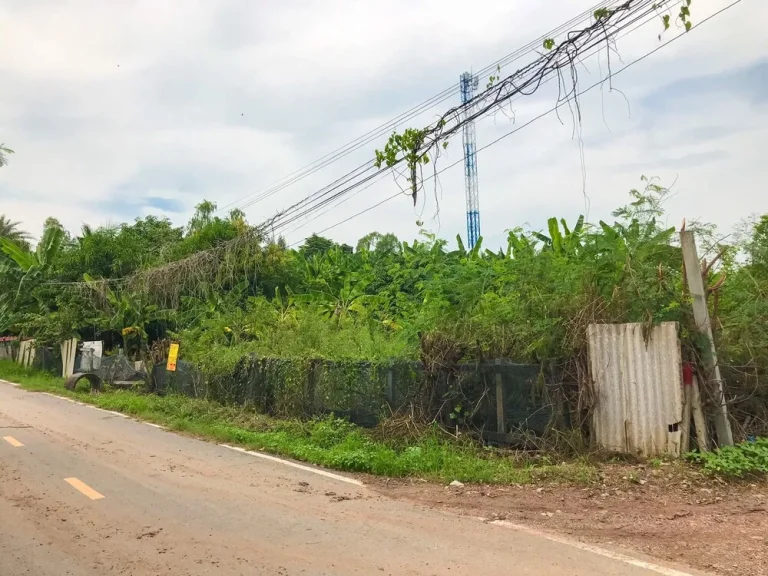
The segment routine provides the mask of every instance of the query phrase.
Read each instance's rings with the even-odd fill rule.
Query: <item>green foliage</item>
[[[4,288],[0,295],[0,333],[10,330],[20,319],[23,314],[33,311],[38,302],[35,302],[35,291],[42,281],[50,267],[52,262],[58,255],[64,235],[63,229],[55,227],[45,228],[43,236],[35,251],[30,251],[23,245],[17,244],[7,238],[0,238],[0,250],[4,256],[0,261],[0,288]]]
[[[392,133],[382,152],[378,148],[375,152],[375,164],[377,168],[385,167],[392,167],[401,162],[405,162],[409,175],[407,179],[411,186],[413,199],[415,207],[418,188],[417,171],[418,166],[429,164],[429,155],[423,151],[425,142],[426,130],[408,128],[402,134]]]
[[[692,0],[685,0],[680,3],[680,7],[676,17],[686,32],[691,30],[692,26],[690,7],[692,3]],[[662,23],[665,31],[667,31],[670,27],[672,19],[672,13],[671,12],[662,15]],[[660,2],[653,5],[654,9],[662,8],[666,2]],[[661,39],[661,35],[659,35],[659,39]]]
[[[543,47],[547,50],[551,50],[555,47],[555,42],[553,38],[548,38],[543,41]]]
[[[66,244],[62,254],[56,264],[58,275],[69,281],[80,281],[85,273],[95,277],[123,277],[147,266],[157,266],[168,259],[190,252],[183,249],[183,229],[173,227],[168,219],[148,215],[145,219],[138,218],[131,224],[94,228],[84,225],[80,236]]]
[[[375,152],[377,169],[383,166],[392,167],[401,160],[405,160],[408,166],[428,163],[428,157],[424,154],[419,152],[424,143],[424,131],[408,128],[401,134],[393,133],[386,144],[383,151],[377,150]]]
[[[604,8],[600,8],[602,9],[595,10],[593,14],[594,18],[598,21],[605,18],[609,17],[612,12],[610,9]]]
[[[490,88],[497,82],[501,79],[500,71],[501,73],[500,65],[497,65],[496,74],[490,75],[487,84],[486,88]],[[448,141],[443,141],[443,147],[444,149],[448,147],[449,143]],[[547,43],[545,39],[545,47]]]
[[[94,290],[101,293],[106,301],[105,305],[101,308],[99,317],[95,320],[103,328],[119,332],[123,340],[123,348],[127,353],[132,343],[138,359],[141,359],[147,345],[147,335],[146,328],[149,323],[158,320],[168,320],[171,315],[170,311],[160,310],[157,305],[149,303],[143,298],[141,294],[127,291],[115,292],[109,285],[98,283],[86,273],[83,278]]]
[[[385,326],[369,325],[366,320],[348,316],[328,319],[328,303],[295,303],[289,295],[269,300],[262,296],[252,297],[245,308],[225,309],[199,321],[196,325],[181,332],[185,357],[199,364],[209,373],[231,370],[239,359],[252,352],[262,357],[305,358],[325,358],[339,360],[381,360],[406,356],[414,353],[409,337],[401,333],[392,333]]]
[[[307,259],[311,259],[316,256],[321,257],[325,255],[333,249],[337,245],[331,240],[320,236],[316,234],[312,234],[309,238],[306,239],[300,249],[300,253]]]
[[[691,453],[687,455],[688,459],[701,465],[707,473],[742,478],[749,476],[764,475],[768,472],[768,438],[757,438],[754,442],[746,441],[736,445],[724,447],[711,452]]]
[[[763,275],[768,275],[768,215],[763,215],[754,225],[744,247],[747,256],[750,264]]]

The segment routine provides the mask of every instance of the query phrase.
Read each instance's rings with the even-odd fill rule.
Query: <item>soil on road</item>
[[[378,485],[382,491],[391,497],[434,508],[475,517],[495,519],[557,533],[586,542],[619,547],[696,567],[716,574],[768,576],[768,482],[725,483],[698,473],[687,467],[668,464],[657,467],[615,464],[603,466],[604,482],[585,487],[555,484],[534,486],[483,486],[471,485],[455,488],[408,480],[368,479],[369,485]]]
[[[701,574],[690,569],[658,563],[645,557],[630,558],[611,551],[591,548],[384,496],[380,492],[358,484],[160,430],[152,426],[49,395],[31,393],[0,382],[0,576],[124,575],[342,575],[361,574],[423,575],[476,574],[632,576]]]

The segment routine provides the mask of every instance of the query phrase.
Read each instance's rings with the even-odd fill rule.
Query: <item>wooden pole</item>
[[[696,248],[694,233],[690,231],[681,231],[680,237],[687,282],[692,302],[694,317],[697,329],[704,338],[705,346],[703,361],[706,372],[707,389],[712,391],[716,404],[714,419],[719,444],[723,446],[734,444],[723,391],[721,375],[718,364],[707,303],[706,293]]]

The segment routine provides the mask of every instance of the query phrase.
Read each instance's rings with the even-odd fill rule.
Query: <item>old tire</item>
[[[91,373],[75,373],[66,380],[65,387],[70,390],[75,390],[78,382],[84,379],[89,382],[91,390],[96,390],[97,391],[101,390],[103,384],[102,380],[98,375]]]

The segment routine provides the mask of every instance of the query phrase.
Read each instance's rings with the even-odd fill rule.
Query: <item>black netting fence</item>
[[[32,361],[32,368],[60,375],[62,371],[62,363],[60,351],[52,347],[36,347],[34,358]]]
[[[343,362],[315,359],[262,358],[250,355],[241,359],[229,373],[204,375],[190,363],[180,360],[175,371],[167,371],[165,364],[154,365],[149,382],[154,392],[161,394],[173,393],[235,405],[248,405],[263,413],[281,417],[305,418],[335,414],[361,426],[374,427],[383,417],[407,413],[426,421],[436,420],[447,428],[470,427],[480,431],[486,438],[504,443],[521,443],[528,437],[541,437],[553,426],[562,429],[571,425],[568,403],[561,387],[542,366],[501,361],[446,365],[426,370],[421,362],[400,361],[386,362]],[[118,355],[96,359],[79,352],[75,364],[77,372],[95,372],[106,382],[146,380],[146,373],[125,357]],[[60,373],[61,359],[57,349],[37,348],[35,363],[37,368]]]
[[[541,366],[500,361],[442,367],[437,372],[427,373],[420,362],[337,362],[328,360],[263,358],[252,355],[241,360],[230,373],[205,377],[187,362],[179,361],[175,372],[168,372],[163,364],[154,367],[153,380],[156,391],[161,394],[176,393],[232,404],[247,404],[264,413],[284,417],[310,417],[334,414],[363,426],[374,426],[386,415],[417,411],[419,417],[438,420],[447,427],[468,425],[482,431],[487,437],[505,441],[516,435],[543,435],[551,425],[569,425],[559,386],[552,384]]]

